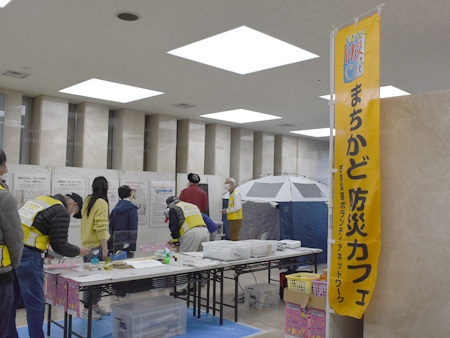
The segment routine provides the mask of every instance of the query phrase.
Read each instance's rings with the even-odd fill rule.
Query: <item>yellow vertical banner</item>
[[[380,125],[379,121],[380,53],[380,14],[375,14],[338,32],[335,42],[335,100],[335,167],[338,171],[334,175],[333,245],[330,272],[330,282],[328,295],[330,305],[337,314],[361,318],[370,301],[376,284],[378,259],[380,250],[380,164],[379,145]]]

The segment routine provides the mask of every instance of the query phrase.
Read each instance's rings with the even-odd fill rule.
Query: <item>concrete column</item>
[[[37,165],[43,165],[66,166],[68,110],[68,100],[66,99],[44,96],[37,96],[34,100],[32,124],[32,139],[30,163]]]
[[[90,103],[82,103],[77,105],[77,116],[75,144],[75,154],[74,165],[78,167],[101,169],[107,169],[108,137],[109,111],[108,106]]]
[[[254,132],[251,130],[239,128],[231,128],[231,155],[230,176],[236,180],[236,185],[240,184],[247,180],[252,179],[253,171],[253,154]]]
[[[329,145],[328,141],[322,141],[300,137],[297,141],[297,174],[311,177],[323,182],[328,182],[329,152]]]
[[[205,147],[205,174],[221,176],[224,179],[230,176],[230,161],[231,139],[231,127],[229,126],[217,124],[206,124]]]
[[[262,176],[274,173],[274,158],[275,136],[272,134],[264,132],[255,132],[254,135],[253,172],[253,178],[256,179]]]
[[[115,126],[113,136],[113,142],[112,165],[113,169],[124,170],[143,171],[144,151],[145,112],[128,109],[121,109],[114,112]]]
[[[274,173],[277,174],[287,173],[288,174],[296,174],[297,170],[297,138],[283,135],[275,135],[275,154]]]
[[[22,96],[23,96],[22,92],[18,91],[4,89],[0,89],[0,93],[5,94],[5,112],[3,130],[3,145],[2,147],[7,156],[7,163],[14,164],[20,164],[20,146],[21,128]]]
[[[177,138],[177,172],[184,173],[193,172],[201,174],[204,173],[205,147],[205,124],[204,122],[187,119],[178,121]]]
[[[148,116],[148,123],[147,127],[148,129],[147,148],[146,167],[147,171],[175,173],[176,169],[177,136],[177,119],[170,116],[157,114]]]

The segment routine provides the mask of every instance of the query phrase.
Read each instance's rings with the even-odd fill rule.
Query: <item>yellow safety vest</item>
[[[10,253],[9,252],[8,247],[4,244],[0,244],[0,267],[3,268],[8,266],[11,265]],[[0,184],[0,190],[8,190],[1,186]]]
[[[25,245],[37,248],[43,251],[47,250],[47,246],[49,242],[49,235],[44,235],[37,229],[33,225],[34,220],[37,214],[42,211],[54,205],[60,204],[62,205],[64,204],[60,201],[51,197],[45,196],[41,196],[43,197],[38,197],[25,203],[19,210],[19,214],[24,232],[24,243]]]
[[[184,235],[187,231],[195,227],[200,226],[206,226],[200,211],[196,205],[189,203],[183,202],[179,202],[174,204],[181,209],[185,218],[183,223],[179,231],[180,237]]]
[[[242,207],[236,212],[227,214],[227,220],[240,220],[243,218]],[[236,190],[232,190],[234,191],[229,195],[228,208],[230,208],[234,206],[234,196],[237,192]]]

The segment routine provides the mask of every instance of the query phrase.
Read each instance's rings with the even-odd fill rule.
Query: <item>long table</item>
[[[280,269],[287,268],[294,271],[299,264],[298,258],[312,256],[314,271],[317,272],[317,254],[323,250],[312,248],[295,248],[276,252],[272,255],[241,260],[217,262],[217,265],[198,267],[188,266],[172,264],[157,267],[138,269],[81,271],[59,270],[46,272],[59,275],[79,283],[80,291],[88,292],[92,295],[93,290],[101,288],[104,294],[110,295],[114,294],[113,286],[121,285],[134,286],[140,286],[147,290],[173,286],[176,298],[176,286],[182,284],[188,284],[188,290],[191,290],[189,285],[194,284],[193,292],[188,292],[186,298],[187,306],[190,306],[190,296],[193,295],[193,303],[194,314],[200,318],[201,307],[205,307],[207,314],[212,308],[214,317],[219,311],[220,325],[223,325],[223,306],[234,307],[234,320],[238,322],[238,292],[240,275],[257,271],[268,270],[268,283],[271,279],[271,270],[275,268]],[[224,304],[224,275],[225,271],[234,271],[235,291],[234,304]],[[82,337],[71,330],[72,316],[65,312],[64,325],[64,338],[69,337],[73,334],[79,337]],[[91,338],[92,320],[92,304],[88,304],[88,338]],[[49,303],[47,336],[50,336],[50,323],[59,324],[51,319],[51,305]],[[102,277],[95,280],[85,281],[86,276],[97,275]],[[206,281],[206,298],[202,298],[202,285]],[[219,295],[217,298],[217,289],[219,289]],[[209,304],[212,298],[212,306]]]

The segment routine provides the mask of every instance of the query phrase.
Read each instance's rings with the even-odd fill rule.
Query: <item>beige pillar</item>
[[[34,100],[32,124],[32,139],[30,163],[37,165],[43,165],[66,166],[68,110],[68,100],[66,99],[44,96],[37,96]]]
[[[90,103],[82,103],[77,105],[77,121],[75,143],[75,156],[74,165],[78,167],[101,169],[107,169],[108,137],[109,111],[108,106]]]
[[[290,174],[296,174],[297,170],[297,138],[289,136],[281,135],[275,135],[275,155],[274,170],[275,174],[281,174],[285,173]]]
[[[161,172],[175,173],[176,169],[177,133],[177,119],[170,116],[156,114],[148,116],[148,122],[147,129],[148,127],[147,149],[148,151],[146,159],[146,171]]]
[[[113,142],[112,165],[113,169],[126,170],[143,171],[144,150],[145,112],[128,109],[121,109],[114,112],[115,126],[113,136]]]
[[[238,185],[248,180],[253,178],[253,154],[254,132],[251,130],[240,128],[231,128],[231,149],[230,176],[236,180],[236,184]]]
[[[254,132],[254,142],[253,165],[253,178],[256,179],[262,176],[267,175],[273,174],[274,170],[274,158],[275,136],[272,134],[264,132]]]
[[[0,88],[0,93],[5,94],[5,112],[3,130],[3,145],[2,147],[7,156],[7,163],[14,164],[20,164],[20,147],[22,107],[22,92],[18,91],[3,89]]]
[[[202,174],[204,171],[205,149],[205,124],[204,122],[187,119],[178,121],[177,138],[177,172],[183,173],[192,172]]]
[[[297,140],[297,174],[317,179],[322,182],[328,182],[329,152],[329,142],[300,137]]]
[[[230,176],[230,160],[231,138],[231,127],[229,126],[218,124],[206,124],[205,147],[205,174],[220,176],[225,179]]]

